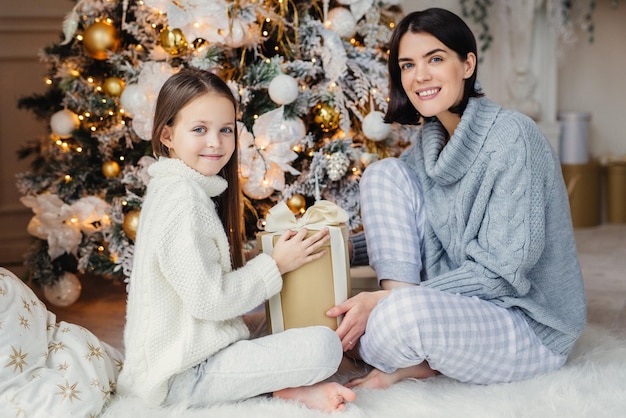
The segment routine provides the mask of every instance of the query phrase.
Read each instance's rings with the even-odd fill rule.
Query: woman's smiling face
[[[401,72],[402,86],[410,101],[419,113],[425,117],[436,117],[443,122],[449,118],[449,109],[460,103],[463,97],[465,80],[473,74],[476,58],[474,54],[470,53],[465,61],[461,60],[456,52],[447,47],[435,37],[427,33],[416,33],[408,32],[400,39],[398,54],[398,62]]]

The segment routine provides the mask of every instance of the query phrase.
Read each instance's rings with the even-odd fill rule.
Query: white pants
[[[177,375],[170,379],[169,390],[165,403],[170,404],[183,403],[191,407],[202,407],[217,403],[241,400],[287,388],[312,385],[328,378],[337,371],[343,355],[341,344],[337,334],[329,328],[320,326],[288,330],[283,332],[254,339],[235,342],[186,372]]]

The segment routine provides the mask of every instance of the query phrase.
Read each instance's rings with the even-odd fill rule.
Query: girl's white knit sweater
[[[189,369],[235,341],[248,338],[249,334],[241,315],[253,309],[281,290],[282,280],[275,262],[270,256],[261,254],[239,269],[232,271],[228,240],[212,199],[226,190],[227,182],[219,176],[204,176],[177,159],[161,158],[149,168],[151,178],[142,208],[135,247],[134,262],[129,288],[126,323],[124,334],[125,362],[118,381],[118,393],[125,394],[131,393],[142,398],[150,405],[160,405],[166,397],[168,378]]]

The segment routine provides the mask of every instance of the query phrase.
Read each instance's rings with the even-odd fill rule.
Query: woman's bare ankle
[[[402,379],[407,378],[425,379],[439,374],[439,372],[431,368],[427,361],[423,361],[423,362],[417,365],[402,369],[399,370],[401,375],[402,375]]]

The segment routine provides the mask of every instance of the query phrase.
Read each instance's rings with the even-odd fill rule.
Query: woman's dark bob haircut
[[[390,41],[390,51],[388,65],[390,77],[390,101],[384,120],[388,123],[396,122],[402,124],[419,125],[422,117],[411,103],[402,86],[401,77],[401,71],[398,63],[399,45],[402,38],[407,32],[428,34],[432,35],[457,54],[460,60],[464,61],[470,52],[475,54],[477,62],[472,76],[465,80],[463,98],[461,102],[449,110],[454,113],[462,114],[467,105],[470,97],[482,97],[483,93],[476,86],[478,60],[476,40],[472,32],[465,22],[457,15],[447,10],[440,8],[431,8],[421,11],[413,12],[405,16],[395,28]]]

